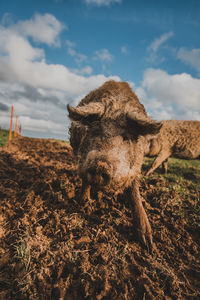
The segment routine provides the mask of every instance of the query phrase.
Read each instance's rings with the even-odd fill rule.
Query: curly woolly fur
[[[152,246],[152,238],[151,227],[142,204],[142,200],[139,191],[139,178],[146,147],[148,146],[148,140],[158,133],[162,125],[152,120],[147,114],[144,107],[126,82],[122,82],[108,81],[99,88],[89,93],[79,104],[76,108],[68,106],[69,116],[72,121],[70,132],[70,141],[75,155],[77,159],[79,173],[82,179],[82,197],[87,200],[90,196],[90,188],[95,186],[100,189],[112,191],[116,193],[128,193],[132,202],[134,215],[137,225],[135,229],[142,243],[151,248]]]
[[[157,156],[147,174],[148,175],[150,174],[163,163],[163,169],[166,174],[167,172],[167,161],[170,156],[187,159],[194,159],[200,157],[200,121],[192,121],[170,120],[162,121],[162,127],[159,133],[156,138],[149,140],[149,148],[147,152],[147,156],[154,157],[152,156]]]

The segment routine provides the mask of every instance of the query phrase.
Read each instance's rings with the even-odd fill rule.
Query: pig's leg
[[[90,198],[90,194],[91,186],[84,180],[82,180],[82,186],[80,194],[80,196],[84,201],[88,199],[88,200],[92,199]]]
[[[136,177],[132,185],[131,192],[131,198],[134,208],[134,217],[136,221],[137,230],[138,236],[140,240],[147,248],[151,253],[152,251],[153,242],[152,239],[152,232],[150,224],[142,203],[142,197],[140,196],[139,189],[139,181]]]
[[[168,157],[162,164],[162,170],[164,174],[167,174],[168,161]]]
[[[147,173],[146,174],[147,176],[151,174],[156,168],[166,160],[168,159],[168,157],[172,154],[168,151],[161,151],[156,158],[153,163],[151,167]]]

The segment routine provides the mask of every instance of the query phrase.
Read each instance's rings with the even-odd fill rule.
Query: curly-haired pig
[[[175,120],[167,120],[162,122],[162,127],[158,135],[154,138],[149,141],[149,147],[147,151],[146,155],[151,157],[156,156],[156,157],[151,167],[147,173],[148,176],[157,168],[162,164],[164,173],[167,174],[167,168],[168,158],[171,156],[179,158],[188,159],[194,159],[200,157],[200,121]]]
[[[143,244],[145,244],[150,250],[152,247],[152,233],[150,224],[143,206],[139,190],[139,178],[146,147],[149,139],[158,134],[162,124],[154,121],[148,116],[143,106],[140,102],[135,94],[126,82],[122,82],[108,81],[99,88],[91,92],[75,107],[68,106],[69,117],[72,121],[70,129],[70,142],[78,163],[78,170],[82,180],[82,195],[85,199],[90,196],[90,187],[94,186],[99,188],[99,190],[110,191],[117,193],[128,193],[133,206],[134,219],[136,226],[135,230]]]

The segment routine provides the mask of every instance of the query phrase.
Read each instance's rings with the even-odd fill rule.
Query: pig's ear
[[[130,116],[131,115],[127,116],[128,124],[129,128],[139,135],[157,135],[159,132],[162,126],[162,123],[160,122],[156,122],[148,119],[144,119],[132,118],[134,117]]]
[[[75,108],[69,105],[67,105],[67,107],[69,114],[69,118],[74,121],[79,121],[84,123],[88,123],[96,120],[100,118],[104,112],[104,107],[101,103],[95,102],[84,105],[75,107]]]
[[[153,136],[158,134],[159,133],[162,126],[162,123],[158,122],[148,122],[144,123],[139,121],[139,123],[138,123],[140,127],[141,133],[142,134],[146,135],[150,134],[148,135],[153,135]]]

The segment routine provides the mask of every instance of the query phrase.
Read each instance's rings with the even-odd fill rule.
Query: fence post
[[[13,108],[14,110],[13,106],[13,104],[11,108],[11,113],[10,126],[9,139],[10,142],[12,139],[12,129],[13,115]]]

